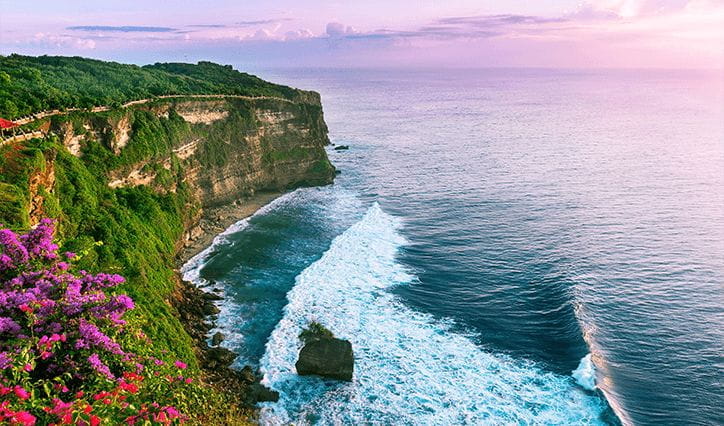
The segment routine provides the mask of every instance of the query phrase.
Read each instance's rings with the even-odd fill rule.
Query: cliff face
[[[81,262],[84,269],[117,271],[128,278],[123,288],[137,303],[139,318],[152,319],[144,328],[157,346],[187,360],[194,347],[168,300],[175,289],[174,260],[178,250],[201,233],[216,230],[215,226],[199,228],[204,211],[229,204],[243,204],[246,197],[265,192],[279,192],[296,187],[331,183],[336,172],[323,150],[328,141],[319,95],[300,91],[290,98],[231,96],[194,96],[157,99],[130,106],[93,112],[73,111],[35,120],[36,130],[47,138],[0,144],[0,224],[24,230],[46,216],[59,220],[58,237],[66,250],[87,253]]]
[[[113,112],[97,114],[82,114],[54,122],[50,130],[58,135],[69,152],[82,159],[90,144],[101,143],[117,157],[123,158],[125,150],[130,150],[149,128],[173,128],[173,132],[166,132],[168,143],[140,156],[126,156],[129,160],[107,170],[106,177],[111,188],[131,187],[146,185],[161,193],[174,192],[179,184],[188,184],[202,208],[223,205],[262,191],[278,191],[300,186],[332,183],[334,171],[323,148],[329,143],[319,96],[311,92],[302,92],[294,101],[273,98],[261,99],[218,98],[200,99],[168,99]]]
[[[19,135],[0,135],[0,227],[25,231],[45,217],[56,220],[56,239],[61,251],[78,253],[73,267],[80,271],[119,273],[126,280],[117,290],[130,296],[136,304],[128,322],[141,328],[149,340],[126,336],[131,352],[189,363],[190,375],[204,364],[215,371],[205,378],[220,385],[208,400],[227,407],[226,401],[257,401],[253,374],[223,372],[217,357],[229,365],[234,354],[205,353],[205,316],[208,300],[197,289],[182,285],[174,269],[180,252],[190,239],[197,245],[204,243],[198,234],[209,235],[234,214],[247,211],[282,191],[300,186],[330,184],[336,174],[323,149],[328,141],[319,95],[271,83],[217,64],[158,64],[141,67],[76,58],[0,56],[0,116],[16,119]],[[234,203],[233,209],[215,208]]]

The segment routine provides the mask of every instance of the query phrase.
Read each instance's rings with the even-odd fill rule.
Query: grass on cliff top
[[[33,57],[14,54],[0,57],[0,117],[11,119],[46,110],[74,108],[90,108],[94,106],[118,106],[129,101],[170,94],[228,94],[254,96],[271,96],[293,99],[302,92],[292,88],[267,82],[252,75],[236,71],[229,65],[222,65],[206,62],[195,64],[173,63],[159,63],[152,65],[140,66],[75,57],[47,56]]]

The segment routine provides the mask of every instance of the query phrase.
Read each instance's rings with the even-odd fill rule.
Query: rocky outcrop
[[[216,207],[265,191],[282,191],[296,187],[331,183],[335,175],[335,169],[328,160],[324,148],[329,142],[318,93],[300,91],[294,101],[270,98],[254,99],[225,98],[205,99],[164,99],[151,103],[138,104],[124,109],[100,112],[93,114],[80,112],[59,118],[50,130],[59,135],[65,146],[73,155],[80,156],[86,144],[100,142],[117,155],[122,155],[124,151],[148,136],[141,131],[136,136],[137,126],[135,121],[140,120],[156,132],[165,127],[174,127],[173,146],[167,148],[166,154],[156,153],[134,164],[124,165],[108,172],[108,184],[114,188],[143,185],[150,186],[162,192],[175,191],[176,187],[159,179],[161,169],[171,170],[177,164],[183,171],[183,180],[194,190],[202,207]]]
[[[53,192],[55,184],[55,168],[52,159],[44,162],[44,167],[32,174],[31,174],[28,187],[29,189],[30,200],[28,212],[30,225],[36,225],[46,214],[46,210],[44,205],[45,201],[45,193]]]
[[[201,123],[208,125],[228,117],[229,111],[225,101],[213,100],[215,101],[200,101],[178,102],[173,105],[173,109],[188,123],[197,124]],[[160,109],[161,114],[168,115],[168,110],[164,111]]]
[[[335,338],[331,331],[315,321],[310,323],[308,327],[302,331],[299,337],[304,343],[295,366],[299,375],[316,375],[346,381],[351,381],[353,376],[354,360],[352,346],[349,341]]]
[[[221,344],[225,338],[224,334],[220,332],[216,332],[212,337],[211,342],[212,346],[217,346]]]
[[[208,293],[177,277],[178,283],[177,289],[171,301],[177,308],[179,316],[187,331],[195,343],[207,381],[226,392],[230,392],[242,399],[243,404],[251,406],[259,402],[278,400],[280,394],[267,388],[260,383],[262,377],[261,373],[247,366],[240,370],[230,368],[237,357],[235,353],[225,348],[217,346],[209,347],[206,342],[208,333],[213,326],[207,313],[210,307],[215,307],[212,301],[219,300],[218,296]]]
[[[353,376],[354,360],[352,346],[349,341],[335,338],[324,338],[306,343],[299,353],[299,359],[295,365],[298,375],[317,375],[334,379],[347,381],[351,381]]]
[[[129,115],[125,115],[113,126],[114,130],[113,135],[111,141],[111,148],[113,149],[114,153],[119,154],[123,148],[127,145],[130,140],[131,130],[131,124]]]

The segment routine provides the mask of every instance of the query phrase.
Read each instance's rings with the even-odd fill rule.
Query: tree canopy
[[[46,56],[33,57],[14,54],[0,57],[0,117],[11,119],[46,110],[77,108],[90,108],[94,106],[117,106],[130,101],[164,95],[190,94],[221,94],[294,98],[298,91],[289,87],[273,84],[249,74],[236,71],[229,65],[222,65],[206,62],[196,64],[174,63],[158,63],[151,65],[141,66],[76,57]]]

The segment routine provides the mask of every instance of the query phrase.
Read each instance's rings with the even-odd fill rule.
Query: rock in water
[[[212,337],[211,341],[212,345],[213,346],[217,346],[224,340],[225,336],[224,334],[220,332],[216,332]]]
[[[353,376],[354,360],[352,346],[349,341],[340,339],[327,337],[308,341],[299,353],[299,358],[295,366],[299,375],[317,375],[340,380],[351,381]]]

